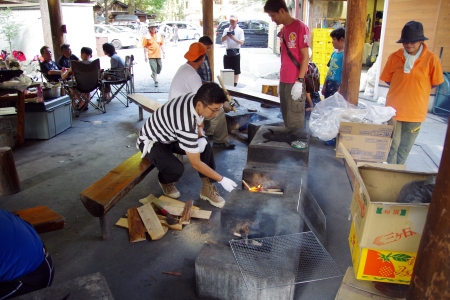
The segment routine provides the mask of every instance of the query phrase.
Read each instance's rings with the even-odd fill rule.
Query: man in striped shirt
[[[184,172],[184,165],[172,153],[186,155],[193,168],[198,171],[202,181],[202,187],[199,198],[209,201],[212,205],[222,208],[226,201],[220,196],[217,189],[212,183],[216,181],[220,183],[226,191],[232,191],[237,185],[230,179],[218,174],[215,170],[215,164],[212,149],[202,131],[198,129],[204,118],[213,118],[227,100],[222,88],[215,83],[208,83],[201,86],[196,94],[190,93],[175,98],[156,110],[141,128],[137,142],[137,146],[143,154],[158,170],[158,179],[164,194],[172,198],[179,198],[180,194],[175,185]]]

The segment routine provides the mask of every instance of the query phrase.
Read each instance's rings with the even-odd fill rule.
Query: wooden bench
[[[127,97],[129,101],[135,103],[139,108],[139,121],[144,119],[143,118],[143,110],[148,111],[146,112],[152,113],[157,109],[162,106],[162,104],[158,102],[153,100],[142,94],[129,94]]]
[[[273,96],[258,92],[251,91],[243,88],[238,88],[230,86],[225,86],[230,96],[240,97],[241,98],[266,104],[271,105],[278,106],[280,105],[280,101],[278,97]]]
[[[11,212],[18,216],[32,225],[36,231],[39,234],[57,230],[64,228],[66,222],[65,218],[46,206],[40,206]]]
[[[135,186],[155,167],[146,159],[141,157],[141,152],[139,152],[134,155],[123,162],[85,190],[80,194],[80,198],[86,209],[94,216],[100,219],[101,230],[103,239],[106,240],[111,239],[110,226],[107,216],[108,211],[130,191]]]

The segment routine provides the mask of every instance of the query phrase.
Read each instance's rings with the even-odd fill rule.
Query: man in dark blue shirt
[[[40,50],[41,55],[43,59],[43,60],[40,64],[40,71],[49,82],[58,82],[61,78],[61,67],[55,63],[52,59],[52,53],[49,47],[47,46],[43,46]]]
[[[73,54],[69,44],[62,44],[61,47],[60,46],[63,55],[59,58],[58,63],[58,65],[62,68],[67,68],[67,69],[71,67],[71,65],[70,63],[72,60],[79,61],[79,58]]]

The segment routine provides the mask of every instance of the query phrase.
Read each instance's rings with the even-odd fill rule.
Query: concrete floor
[[[200,181],[196,172],[185,161],[186,171],[177,186],[181,193],[182,202],[193,198],[195,206],[214,211],[210,220],[195,220],[181,231],[170,231],[159,241],[148,241],[129,244],[127,230],[114,226],[112,230],[113,239],[109,241],[101,241],[99,221],[88,213],[79,199],[79,193],[137,151],[135,147],[136,135],[144,121],[138,121],[138,108],[133,104],[126,108],[115,100],[107,105],[107,113],[103,114],[91,109],[74,120],[71,128],[49,140],[26,140],[24,145],[13,150],[15,161],[21,184],[21,193],[0,197],[0,208],[12,211],[45,204],[65,217],[67,223],[65,229],[40,235],[56,263],[55,284],[100,271],[105,277],[115,299],[196,299],[194,260],[206,241],[215,241],[219,240],[220,210],[199,199]],[[352,193],[342,159],[335,158],[335,150],[316,138],[311,138],[308,182],[308,186],[326,215],[327,221],[328,251],[344,274],[351,262],[347,240],[350,226],[349,210]],[[113,208],[109,214],[111,221],[115,221],[124,216],[128,208],[141,205],[138,200],[152,194],[160,197],[161,191],[157,181],[156,171],[152,171],[149,175]],[[236,150],[226,151],[214,149],[218,172],[240,182],[247,157],[247,145],[236,140]],[[297,284],[296,299],[334,299],[342,278]],[[423,127],[428,134],[417,141],[427,145],[439,160],[447,125],[445,119],[431,116]],[[414,166],[423,170],[438,169],[434,161],[423,163],[413,158]],[[243,109],[254,107],[261,111],[260,104],[244,101]],[[181,278],[163,274],[163,270],[182,272]],[[428,155],[417,152],[417,157],[427,159]],[[220,193],[226,198],[228,193],[219,187]],[[278,114],[278,109],[272,109],[274,114]],[[159,94],[152,94],[156,100]],[[150,116],[145,112],[144,118]]]

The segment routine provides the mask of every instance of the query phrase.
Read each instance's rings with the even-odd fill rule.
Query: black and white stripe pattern
[[[197,122],[202,119],[195,110],[193,103],[194,93],[188,93],[172,100],[166,103],[154,112],[141,128],[137,142],[137,147],[143,147],[146,136],[150,141],[165,143],[179,142],[181,148],[187,152],[194,153],[198,153],[198,131]]]

